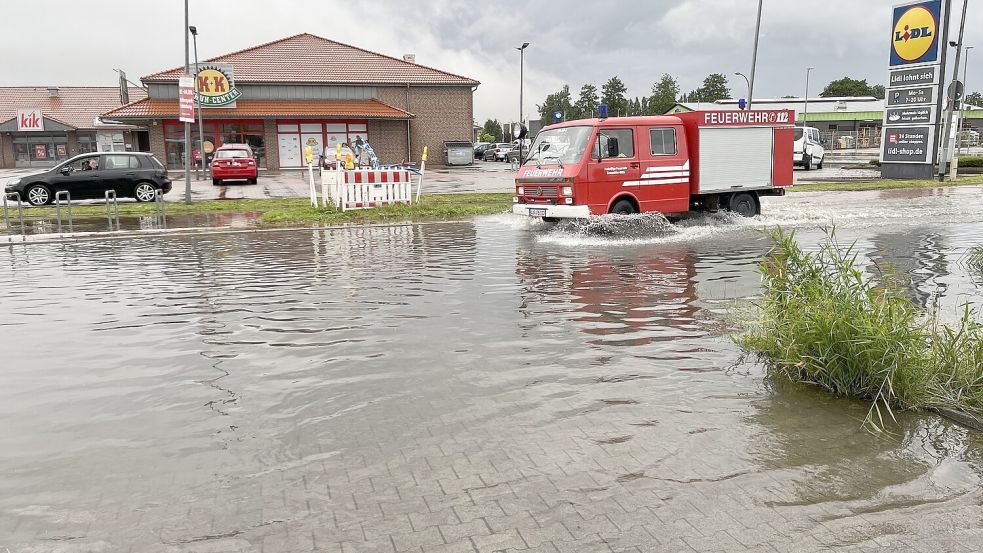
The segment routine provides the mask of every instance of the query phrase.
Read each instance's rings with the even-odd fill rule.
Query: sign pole
[[[947,95],[947,110],[945,115],[944,128],[941,138],[943,141],[941,154],[938,167],[938,179],[941,183],[945,178],[948,157],[954,144],[954,137],[950,136],[953,116],[955,111],[959,105],[958,77],[960,60],[962,51],[968,0],[963,0],[963,5],[954,63],[952,84]],[[943,63],[942,70],[945,67]]]
[[[190,172],[191,154],[191,137],[190,122],[185,121],[184,126],[185,135],[184,146],[185,202],[191,204],[191,176]],[[189,1],[185,0],[184,5],[184,45],[185,53],[184,74],[190,73],[190,56],[188,35],[189,31]]]

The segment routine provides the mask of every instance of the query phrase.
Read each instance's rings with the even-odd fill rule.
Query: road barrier
[[[119,208],[117,196],[115,190],[105,190],[105,201],[109,231],[114,231],[114,221],[115,223],[115,230],[120,230],[120,225]]]
[[[62,197],[64,196],[67,209],[68,224],[69,232],[73,232],[73,225],[72,208],[70,192],[66,190],[55,192],[55,202],[57,225],[58,233],[62,232],[63,224],[61,213]]]
[[[344,211],[355,209],[363,209],[395,204],[411,204],[413,200],[412,188],[413,184],[408,169],[372,169],[370,170],[361,170],[343,171],[335,180],[332,196],[335,200],[338,207]]]
[[[26,234],[25,224],[21,197],[18,192],[5,192],[3,195],[3,214],[6,229],[10,230],[10,222],[8,206],[8,198],[15,197],[17,202],[18,217],[20,226],[21,234]]]

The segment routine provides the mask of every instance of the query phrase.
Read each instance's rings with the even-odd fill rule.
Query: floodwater
[[[953,317],[961,304],[980,302],[979,289],[963,263],[969,247],[983,243],[982,189],[794,195],[769,201],[756,221],[709,215],[672,224],[655,217],[550,227],[505,215],[458,223],[143,237],[51,244],[23,244],[0,249],[0,552],[435,551],[977,551],[983,543],[983,442],[978,434],[931,415],[903,414],[887,435],[875,436],[859,428],[868,405],[766,378],[760,366],[743,362],[730,338],[729,309],[759,293],[755,267],[768,245],[759,228],[776,223],[797,229],[801,243],[814,248],[824,223],[837,222],[840,242],[854,242],[866,261],[910,277],[909,293],[917,303]]]

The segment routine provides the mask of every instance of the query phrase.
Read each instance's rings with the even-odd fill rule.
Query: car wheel
[[[255,177],[248,180],[249,185],[250,184],[254,184],[252,185],[258,184],[258,177]]]
[[[51,203],[52,197],[50,189],[42,184],[36,184],[28,187],[25,192],[28,203],[35,206],[42,206]]]
[[[634,204],[630,201],[626,199],[622,199],[615,203],[612,207],[610,213],[614,214],[625,215],[629,215],[637,213]]]
[[[730,203],[729,210],[743,217],[752,217],[760,213],[759,205],[754,195],[747,193],[739,193],[732,196]]]
[[[812,160],[811,156],[804,154],[803,157],[803,166],[805,171],[810,171],[812,168]]]
[[[824,156],[820,158],[817,165],[817,169],[821,169],[823,168]]]
[[[217,186],[221,184],[221,179],[219,179],[213,178],[212,181],[214,186]]]
[[[136,185],[133,193],[136,200],[141,203],[146,202],[154,201],[156,197],[156,189],[151,183],[141,182]]]

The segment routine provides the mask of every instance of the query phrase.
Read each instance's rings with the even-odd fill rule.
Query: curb
[[[975,415],[961,411],[945,408],[932,407],[928,409],[934,412],[945,418],[971,429],[983,432],[983,419]]]

